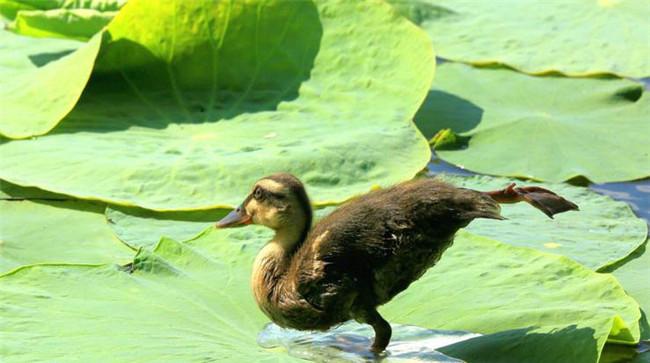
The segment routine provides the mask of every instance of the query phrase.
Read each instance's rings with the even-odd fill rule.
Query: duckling
[[[282,173],[268,176],[257,181],[243,203],[216,224],[217,229],[254,224],[263,225],[274,230],[276,234],[261,250],[255,259],[252,276],[252,290],[258,306],[278,326],[302,330],[324,330],[351,319],[371,325],[375,333],[371,350],[376,353],[384,351],[391,339],[391,326],[377,311],[377,307],[386,303],[420,277],[439,260],[444,251],[451,246],[456,232],[476,218],[504,219],[500,214],[500,203],[528,202],[552,218],[554,214],[578,209],[577,205],[548,190],[538,187],[516,187],[514,183],[501,190],[482,192],[456,187],[435,179],[419,179],[405,182],[386,189],[376,190],[347,202],[312,227],[312,210],[308,196],[301,181],[293,175]]]

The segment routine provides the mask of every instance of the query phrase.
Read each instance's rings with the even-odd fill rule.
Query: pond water
[[[481,336],[470,332],[434,330],[409,325],[391,324],[393,331],[391,342],[386,352],[376,355],[369,350],[374,333],[370,326],[353,322],[347,322],[326,332],[308,332],[284,329],[274,324],[268,324],[258,336],[258,344],[266,349],[283,348],[292,356],[318,362],[356,362],[354,363],[380,361],[385,363],[396,362],[463,362],[436,351],[435,349],[475,337]]]

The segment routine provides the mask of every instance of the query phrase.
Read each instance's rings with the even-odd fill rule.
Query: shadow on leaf
[[[427,139],[431,139],[435,134],[444,129],[450,129],[456,133],[461,133],[474,129],[480,122],[483,115],[483,110],[473,103],[455,95],[439,90],[431,90],[415,116],[415,123],[419,129]]]

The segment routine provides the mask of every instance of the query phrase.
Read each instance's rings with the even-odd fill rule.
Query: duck
[[[216,228],[240,227],[253,224],[265,226],[275,231],[273,238],[261,248],[254,261],[251,283],[254,298],[262,312],[277,325],[298,330],[323,331],[350,320],[371,325],[375,336],[369,351],[381,354],[389,344],[392,332],[390,324],[376,310],[404,290],[438,262],[444,252],[452,245],[456,232],[477,218],[502,220],[500,204],[527,202],[551,218],[558,213],[579,209],[577,205],[549,190],[536,186],[518,187],[513,183],[500,190],[484,192],[457,187],[435,178],[414,179],[383,189],[375,190],[346,202],[312,226],[313,212],[304,184],[296,177],[288,173],[278,173],[258,179],[240,205],[216,223]]]

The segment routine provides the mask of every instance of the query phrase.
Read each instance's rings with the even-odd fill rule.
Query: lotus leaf
[[[93,264],[113,262],[127,262],[133,259],[134,251],[115,238],[104,217],[104,206],[81,201],[11,201],[1,200],[0,205],[0,274],[21,265],[40,263],[74,263]]]
[[[0,136],[15,138],[24,138],[47,133],[72,109],[77,102],[90,76],[101,42],[101,33],[85,44],[70,40],[46,39],[36,39],[17,35],[0,29],[0,94],[0,107],[2,114],[0,121]],[[4,160],[9,156],[2,153]]]
[[[596,362],[606,340],[631,343],[639,340],[639,307],[624,291],[612,276],[596,273],[565,257],[538,252],[532,249],[511,246],[463,232],[437,265],[382,310],[388,320],[400,323],[415,324],[442,329],[461,329],[490,335],[474,338],[440,350],[446,354],[473,362],[482,355],[481,361],[495,361],[507,356],[510,361],[579,362]]]
[[[643,77],[650,75],[650,64],[648,36],[650,32],[650,6],[644,1],[599,0],[587,1],[571,1],[501,0],[496,3],[488,1],[464,0],[445,1],[441,0],[389,0],[400,10],[429,33],[440,56],[447,59],[475,64],[499,63],[508,65],[524,72],[536,74],[556,71],[575,76],[608,73],[624,76]]]
[[[0,278],[0,292],[3,296],[0,312],[3,322],[0,331],[3,343],[0,347],[0,353],[8,362],[77,360],[81,361],[108,362],[132,360],[135,355],[138,361],[158,361],[167,359],[181,362],[232,361],[278,361],[278,354],[266,351],[256,346],[255,338],[265,321],[249,296],[248,277],[252,254],[242,250],[246,245],[213,238],[214,247],[221,255],[211,256],[186,245],[164,239],[153,254],[144,251],[138,255],[133,265],[134,272],[130,274],[118,266],[32,266],[19,269]],[[27,340],[37,338],[39,342],[38,347],[26,345]]]
[[[650,276],[650,253],[647,252],[647,242],[623,260],[605,270],[611,272],[620,282],[628,294],[636,300],[645,314],[641,322],[641,331],[642,339],[650,340],[650,326],[647,320],[647,314],[650,313],[650,284],[648,276]]]
[[[57,9],[53,10],[42,10],[20,11],[10,28],[18,34],[37,37],[68,38],[82,40],[86,40],[90,38],[110,22],[117,12],[102,12],[90,9]]]
[[[142,247],[154,247],[161,237],[167,237],[179,241],[191,239],[209,227],[214,226],[215,222],[225,216],[229,210],[223,209],[216,209],[200,211],[164,212],[158,212],[137,208],[129,208],[113,206],[107,206],[105,213],[112,229],[118,238],[131,246]]]
[[[64,361],[70,357],[83,361],[110,361],[131,359],[135,353],[141,361],[159,361],[161,357],[171,357],[178,361],[208,361],[218,359],[233,361],[279,360],[278,354],[257,347],[255,337],[267,321],[254,304],[248,285],[252,262],[259,248],[271,235],[270,230],[257,227],[236,230],[209,230],[197,238],[182,244],[164,237],[152,252],[141,250],[132,264],[122,267],[109,265],[97,266],[26,266],[0,277],[0,318],[6,323],[0,326],[0,352],[9,361]],[[611,329],[615,339],[630,342],[638,338],[638,307],[611,276],[594,273],[567,259],[463,234],[442,261],[410,289],[388,305],[385,311],[391,319],[432,327],[473,327],[488,333],[539,326],[536,331],[577,323],[576,329],[562,332],[572,348],[551,349],[547,353],[554,358],[573,357],[576,352],[585,352],[595,358]],[[518,355],[557,340],[553,334],[518,335],[507,332],[494,353]],[[592,329],[588,338],[584,334],[584,329]],[[30,344],[38,337],[39,345]]]
[[[2,4],[14,3],[17,4],[34,9],[46,10],[61,9],[76,9],[80,8],[87,9],[92,9],[102,11],[112,11],[119,10],[128,0],[2,0]]]
[[[561,182],[581,175],[597,183],[638,179],[650,176],[650,153],[647,147],[647,137],[650,133],[650,98],[639,84],[626,80],[600,79],[573,79],[558,77],[534,77],[503,69],[479,69],[460,64],[447,63],[439,67],[434,88],[416,117],[416,122],[427,136],[438,130],[450,128],[458,134],[456,145],[444,141],[436,151],[437,155],[444,160],[476,172],[497,175],[513,176]]]
[[[126,0],[0,0],[0,15],[10,20],[15,19],[19,11],[69,9],[90,9],[100,11],[116,11],[126,3]]]
[[[565,184],[532,183],[509,179],[484,176],[465,177],[445,175],[444,179],[458,186],[487,191],[499,189],[513,182],[521,186],[535,185],[547,188],[578,204],[580,208],[579,212],[558,214],[552,220],[535,209],[524,203],[502,206],[502,214],[508,221],[476,220],[466,228],[470,232],[517,246],[530,247],[546,252],[564,255],[592,269],[597,270],[623,259],[645,242],[648,231],[645,221],[637,217],[626,203],[613,200],[609,197],[601,195],[583,187],[578,187]]]
[[[369,189],[376,184],[387,185],[410,178],[426,166],[431,154],[426,143],[410,120],[429,89],[433,74],[433,56],[429,38],[409,22],[397,15],[389,5],[375,1],[354,2],[330,0],[310,2],[262,1],[236,2],[164,2],[160,4],[137,0],[127,3],[107,28],[111,42],[104,47],[94,77],[74,111],[51,133],[38,139],[7,142],[0,146],[0,177],[10,182],[89,199],[97,199],[120,205],[135,205],[154,210],[186,210],[236,206],[256,179],[272,172],[289,171],[303,179],[316,204],[339,202]]]

